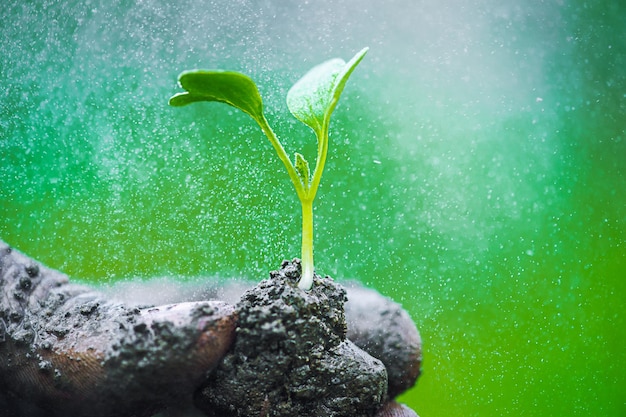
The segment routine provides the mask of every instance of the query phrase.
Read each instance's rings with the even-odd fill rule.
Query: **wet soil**
[[[297,287],[301,269],[299,261],[284,262],[280,270],[272,272],[269,278],[245,293],[235,307],[239,318],[235,342],[230,351],[196,395],[196,405],[210,416],[218,417],[290,417],[294,416],[307,417],[366,417],[374,415],[385,399],[387,388],[387,374],[383,364],[362,350],[346,338],[346,325],[344,307],[347,292],[330,278],[315,277],[313,288],[307,292]]]

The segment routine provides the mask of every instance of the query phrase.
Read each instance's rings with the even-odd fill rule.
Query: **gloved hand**
[[[233,307],[225,301],[234,302],[249,284],[233,281],[214,286],[192,287],[165,280],[142,283],[123,284],[96,292],[93,288],[70,283],[66,276],[43,266],[0,241],[0,415],[8,417],[70,416],[151,416],[156,414],[184,416],[203,415],[190,405],[193,394],[223,357],[233,342],[237,320]],[[349,339],[385,364],[389,378],[388,400],[375,417],[416,417],[412,410],[393,401],[394,397],[414,384],[419,374],[421,358],[421,344],[416,327],[401,307],[376,292],[352,283],[348,285],[348,302],[346,306]],[[201,301],[218,297],[224,301]]]

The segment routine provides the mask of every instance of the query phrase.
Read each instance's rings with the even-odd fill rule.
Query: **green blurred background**
[[[428,0],[379,2],[350,0],[308,2],[165,0],[22,1],[4,0],[0,6],[0,239],[70,276],[99,283],[167,275],[178,281],[227,277],[263,278],[284,259],[300,255],[299,205],[286,173],[266,140],[248,117],[226,106],[204,103],[180,109],[166,106],[180,71],[193,68],[226,68],[245,72],[259,83],[270,121],[290,153],[303,149],[312,160],[316,148],[312,134],[290,116],[283,100],[288,89],[311,66],[336,55],[346,60],[365,45],[371,50],[350,79],[331,125],[330,156],[316,203],[316,268],[339,279],[356,278],[402,303],[416,321],[424,338],[424,373],[417,386],[401,398],[422,416],[626,416],[626,281],[626,3],[619,1]]]

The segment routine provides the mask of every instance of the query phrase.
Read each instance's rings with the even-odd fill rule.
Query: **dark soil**
[[[366,417],[374,415],[385,399],[387,388],[387,373],[382,363],[359,348],[346,338],[346,324],[344,312],[346,292],[330,278],[315,277],[313,288],[307,292],[296,287],[301,271],[299,260],[283,262],[280,271],[273,271],[268,279],[246,292],[235,307],[239,318],[236,340],[230,351],[202,389],[196,393],[196,405],[210,416],[221,417],[294,417]]]

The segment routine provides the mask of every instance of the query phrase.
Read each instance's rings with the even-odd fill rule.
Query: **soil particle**
[[[387,387],[387,375],[383,364],[363,351],[347,339],[344,306],[347,292],[330,278],[315,276],[313,288],[307,292],[296,287],[301,273],[299,260],[283,262],[280,271],[273,271],[269,278],[245,293],[235,307],[239,318],[236,340],[232,348],[201,390],[196,393],[196,405],[210,416],[229,417],[288,417],[296,416],[305,417],[364,417],[374,415],[384,399]]]

